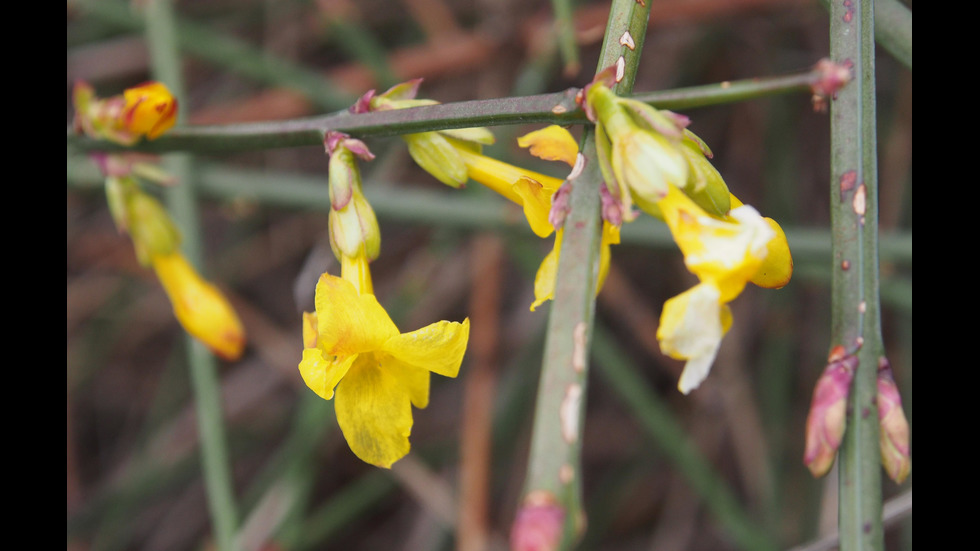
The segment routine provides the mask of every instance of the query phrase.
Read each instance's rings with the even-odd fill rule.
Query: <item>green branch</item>
[[[199,435],[201,442],[201,459],[211,521],[217,546],[220,551],[233,551],[237,548],[235,538],[238,522],[228,454],[226,446],[221,391],[215,358],[203,344],[187,335],[188,359],[197,413]],[[184,87],[176,45],[172,0],[149,0],[144,6],[147,22],[147,35],[154,74],[159,79],[168,83],[172,91],[179,97],[184,97]],[[200,268],[203,257],[200,236],[199,216],[190,158],[184,154],[165,159],[166,170],[184,183],[167,190],[167,201],[184,238],[183,250],[189,261]]]
[[[842,551],[879,550],[883,548],[882,499],[878,416],[876,399],[878,362],[883,353],[881,338],[878,268],[875,78],[873,0],[856,0],[847,4],[836,2],[831,6],[830,25],[832,58],[839,63],[851,66],[854,80],[839,92],[831,105],[831,178],[830,187],[833,246],[832,309],[831,346],[842,346],[847,353],[856,355],[859,363],[854,376],[847,412],[846,430],[840,450],[840,497],[839,520]]]
[[[339,131],[360,137],[391,136],[443,129],[522,124],[589,124],[583,112],[575,102],[577,87],[561,92],[529,96],[457,102],[399,110],[354,114],[343,111],[329,115],[284,121],[213,126],[178,127],[152,142],[142,142],[129,150],[156,153],[175,151],[192,151],[202,153],[226,153],[265,149],[308,146],[322,146],[323,136],[327,131]],[[721,104],[791,93],[811,93],[811,88],[823,76],[817,69],[787,76],[748,79],[637,95],[638,99],[659,108],[682,109]],[[116,144],[68,133],[68,145],[83,151],[119,151],[128,149]],[[633,37],[638,52],[643,38]]]

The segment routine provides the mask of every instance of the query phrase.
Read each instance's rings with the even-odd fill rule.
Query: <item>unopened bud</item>
[[[355,189],[350,201],[341,209],[331,209],[329,215],[329,233],[331,246],[336,257],[341,260],[345,257],[363,257],[370,261],[376,259],[380,251],[380,231],[374,211],[359,189]]]
[[[408,147],[409,153],[418,166],[441,182],[454,188],[461,188],[468,181],[468,173],[466,165],[452,144],[444,136],[437,132],[425,132],[423,133],[408,134],[402,136]]]
[[[880,429],[880,443],[882,464],[889,477],[899,484],[903,482],[910,472],[911,468],[909,425],[904,413],[899,392],[895,383],[891,367],[886,358],[882,357],[879,361],[879,365],[877,377],[877,401]]]
[[[837,346],[831,352],[828,365],[816,384],[806,425],[806,440],[804,462],[814,476],[818,477],[827,473],[833,464],[845,430],[847,401],[853,376],[859,360],[856,355],[846,353],[843,347]]]
[[[718,217],[725,216],[732,207],[730,200],[730,192],[723,178],[709,160],[705,151],[707,146],[691,132],[687,131],[681,144],[680,149],[688,164],[688,177],[683,188],[684,192],[697,204],[708,213]]]
[[[180,235],[179,231],[164,207],[154,198],[136,188],[135,183],[130,190],[125,192],[126,212],[125,218],[127,225],[126,230],[131,237],[139,260],[144,266],[149,265],[153,257],[172,254],[177,248],[180,242]],[[113,201],[112,194],[110,193],[110,206]],[[107,186],[108,191],[113,186]]]
[[[130,132],[136,135],[144,135],[151,140],[155,139],[175,124],[177,119],[178,105],[177,101],[166,86],[159,82],[149,82],[124,91],[125,106],[123,117],[123,126]]]
[[[538,491],[529,494],[518,511],[512,527],[510,542],[512,551],[552,551],[558,549],[561,541],[565,517],[565,510],[558,505],[553,495],[547,492]]]

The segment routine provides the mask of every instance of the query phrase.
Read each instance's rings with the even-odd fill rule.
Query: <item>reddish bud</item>
[[[804,463],[810,470],[813,475],[818,477],[827,473],[832,466],[845,429],[847,400],[851,384],[858,361],[856,356],[845,352],[843,347],[837,346],[831,352],[828,365],[818,381],[815,387],[806,426],[806,440]]]
[[[879,361],[879,366],[877,380],[877,400],[880,428],[880,443],[882,463],[890,478],[898,483],[902,483],[911,471],[909,426],[902,407],[901,398],[894,380],[892,371],[886,358],[882,357]]]
[[[511,531],[511,551],[552,551],[558,548],[561,541],[565,512],[557,503],[552,493],[541,491],[529,493],[517,514]]]

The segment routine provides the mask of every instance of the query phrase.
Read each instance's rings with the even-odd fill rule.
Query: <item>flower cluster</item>
[[[596,149],[605,186],[603,217],[616,225],[636,219],[633,205],[665,222],[684,256],[686,266],[699,280],[698,285],[665,302],[657,334],[662,351],[673,358],[687,361],[677,387],[685,394],[698,387],[706,377],[715,358],[723,336],[733,321],[727,304],[737,297],[749,282],[768,288],[779,288],[788,283],[792,272],[792,261],[785,235],[775,220],[763,217],[751,206],[743,205],[729,190],[721,176],[708,160],[712,155],[706,144],[687,128],[690,121],[684,116],[655,108],[638,101],[617,96],[612,90],[616,78],[614,68],[601,72],[580,94],[578,99],[590,120],[596,124]]]
[[[410,451],[409,438],[413,424],[412,407],[424,408],[428,405],[430,372],[449,377],[457,377],[468,342],[469,321],[457,322],[440,321],[413,332],[401,333],[374,295],[369,263],[380,253],[380,232],[375,215],[363,193],[357,159],[370,160],[373,156],[364,143],[343,134],[334,132],[327,134],[325,146],[329,155],[330,244],[341,265],[341,277],[323,273],[315,289],[315,313],[304,313],[304,352],[298,369],[307,386],[325,400],[334,399],[337,421],[352,451],[365,462],[387,469]]]
[[[137,257],[142,265],[153,268],[172,304],[175,316],[188,333],[194,336],[222,358],[233,360],[241,356],[246,340],[243,326],[229,302],[216,287],[202,278],[180,252],[180,234],[164,207],[141,187],[140,180],[164,184],[173,184],[172,178],[160,169],[152,156],[129,153],[104,154],[96,153],[91,156],[106,178],[105,186],[109,208],[118,229],[131,237]],[[90,136],[129,145],[144,137],[154,139],[174,125],[177,113],[177,102],[162,83],[153,82],[125,90],[123,94],[105,99],[96,98],[91,87],[84,83],[76,84],[74,91],[76,129]]]

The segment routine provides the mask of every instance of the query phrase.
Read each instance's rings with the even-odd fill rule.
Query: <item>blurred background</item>
[[[363,463],[349,451],[333,417],[333,406],[306,389],[296,368],[302,354],[301,312],[311,310],[315,280],[323,271],[340,272],[327,241],[327,158],[319,146],[195,158],[208,277],[232,297],[250,339],[243,359],[220,367],[227,435],[245,549],[458,550],[504,549],[523,483],[548,305],[530,313],[535,269],[553,244],[529,233],[518,209],[475,184],[458,191],[445,187],[413,165],[401,139],[367,139],[378,159],[362,165],[366,189],[382,225],[382,254],[372,266],[378,298],[404,332],[443,319],[472,318],[471,343],[458,380],[433,377],[431,405],[415,412],[411,454],[387,472]],[[683,111],[715,154],[713,161],[736,195],[783,224],[794,252],[795,278],[778,292],[749,287],[732,305],[735,320],[708,380],[687,398],[675,390],[682,363],[662,356],[654,336],[663,302],[694,284],[664,227],[644,216],[613,250],[612,272],[598,300],[583,447],[583,488],[588,522],[580,550],[737,550],[730,526],[744,522],[764,532],[775,547],[790,548],[814,540],[836,527],[836,473],[815,481],[802,463],[804,425],[813,389],[830,347],[829,119],[800,94]],[[550,3],[539,0],[198,0],[177,2],[186,92],[180,107],[190,124],[224,124],[308,117],[344,109],[364,92],[422,76],[421,96],[446,102],[560,91],[592,80],[609,2],[579,1],[573,13],[581,64],[567,67],[558,54]],[[204,550],[212,546],[184,335],[156,278],[137,263],[130,240],[115,230],[95,166],[69,148],[67,200],[67,478],[68,549]],[[805,71],[828,53],[828,13],[817,0],[649,0],[653,9],[635,92]],[[877,70],[883,338],[912,424],[912,73],[879,48]],[[77,78],[87,80],[104,97],[151,78],[138,2],[68,1],[66,98]],[[498,142],[485,153],[561,178],[568,168],[535,160],[517,147],[514,137],[541,126],[494,127]],[[887,549],[911,549],[911,514],[886,530]],[[911,490],[911,477],[901,486],[884,481],[885,500]]]

